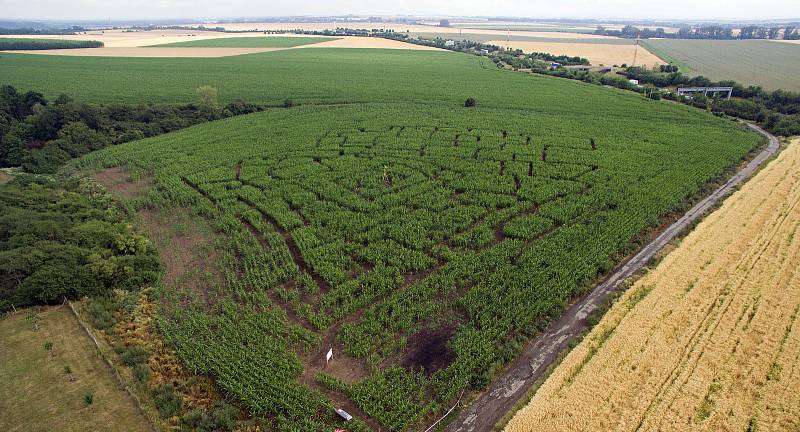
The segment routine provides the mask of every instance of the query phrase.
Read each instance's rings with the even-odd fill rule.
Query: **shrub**
[[[212,412],[212,420],[215,428],[223,430],[233,430],[236,425],[236,420],[239,415],[239,410],[235,407],[223,401],[221,401],[216,403]]]
[[[63,369],[65,374],[69,374],[68,375],[72,373],[71,367],[69,365],[65,365]]]
[[[107,330],[116,324],[116,320],[115,313],[119,310],[119,305],[113,298],[104,296],[92,298],[88,306],[88,314],[95,327],[102,330]]]
[[[88,406],[89,405],[93,404],[93,393],[89,391],[87,391],[84,395],[83,399],[85,404]]]
[[[127,366],[131,367],[142,364],[146,362],[148,357],[148,352],[139,346],[130,346],[125,348],[121,354],[121,359],[123,363]]]
[[[284,102],[284,108],[290,108],[295,106],[295,104],[293,100],[291,99],[286,99]]]
[[[192,409],[182,416],[181,422],[193,430],[200,431],[209,431],[214,429],[212,422],[205,410],[199,409]]]
[[[476,106],[476,101],[474,98],[470,97],[466,99],[464,103],[464,107],[468,107],[467,108]]]
[[[168,418],[177,414],[180,410],[182,408],[183,402],[182,396],[176,392],[172,384],[162,384],[151,391],[152,396],[160,415],[164,418]]]
[[[138,381],[142,383],[146,383],[150,380],[151,376],[151,371],[146,363],[140,363],[135,365],[133,369],[133,373],[135,377]]]
[[[50,351],[51,351],[53,346],[53,342],[49,340],[48,340],[44,342],[44,349],[49,352]]]

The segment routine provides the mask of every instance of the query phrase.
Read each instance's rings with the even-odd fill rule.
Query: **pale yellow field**
[[[508,31],[482,28],[478,25],[473,28],[440,27],[436,25],[422,25],[378,22],[353,22],[341,21],[335,23],[331,22],[323,23],[234,23],[204,24],[207,27],[223,27],[227,30],[249,31],[256,30],[281,30],[285,31],[299,29],[313,31],[333,30],[338,27],[371,29],[375,28],[393,30],[397,32],[424,33],[444,33],[457,35],[461,33],[506,36]],[[549,38],[568,39],[572,38],[581,39],[616,39],[608,36],[577,33],[563,32],[521,31],[512,31],[511,35]],[[203,24],[193,24],[190,26],[198,26]]]
[[[54,50],[19,50],[11,52],[44,55],[89,56],[132,57],[221,57],[274,51],[287,49],[314,48],[380,48],[384,49],[441,50],[437,48],[380,38],[345,36],[337,39],[314,44],[283,48],[243,48],[221,47],[152,47],[152,45],[199,40],[239,37],[268,37],[273,36],[310,37],[305,35],[286,34],[280,35],[266,35],[262,33],[229,33],[205,31],[191,32],[172,30],[156,31],[124,32],[120,30],[110,30],[102,33],[98,32],[75,35],[15,35],[10,37],[40,38],[82,40],[100,40],[106,45],[102,48],[58,49]]]
[[[800,287],[800,138],[703,221],[658,266],[633,285],[583,341],[565,358],[534,396],[533,400],[510,421],[507,432],[542,431],[800,431]]]
[[[627,45],[596,43],[572,43],[517,41],[493,40],[485,43],[516,49],[521,49],[525,52],[544,52],[556,55],[580,56],[586,58],[595,66],[608,66],[625,64],[633,66],[634,54],[637,49],[636,45]],[[655,65],[665,64],[662,60],[639,45],[636,55],[636,65],[649,67]]]
[[[221,32],[205,31],[165,30],[137,31],[126,32],[122,30],[108,30],[104,31],[91,31],[86,34],[66,35],[10,35],[2,37],[37,38],[72,40],[97,40],[103,42],[106,48],[128,48],[198,40],[237,37],[267,37],[262,33],[252,33],[230,34]],[[300,34],[296,37],[305,37]]]

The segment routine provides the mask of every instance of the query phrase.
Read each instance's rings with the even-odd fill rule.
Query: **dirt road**
[[[567,347],[569,342],[581,334],[584,329],[587,316],[600,307],[605,299],[627,278],[645,266],[650,259],[681,232],[701,217],[731,192],[736,187],[749,177],[767,160],[777,152],[779,145],[778,139],[757,126],[747,124],[751,129],[767,137],[769,141],[768,146],[742,169],[735,174],[724,184],[694,206],[652,241],[640,249],[630,260],[620,267],[590,293],[573,304],[558,321],[551,324],[546,330],[531,341],[522,353],[498,379],[468,408],[461,411],[460,416],[445,430],[453,432],[483,432],[493,430],[496,424],[528,391],[535,382],[542,377],[548,367]]]

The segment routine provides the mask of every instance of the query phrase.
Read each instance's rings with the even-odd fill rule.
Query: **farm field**
[[[449,407],[463,390],[481,389],[501,366],[512,359],[523,342],[622,257],[629,244],[706,183],[737,162],[759,142],[758,137],[730,122],[683,106],[650,101],[633,94],[570,81],[498,71],[481,58],[453,53],[302,49],[208,61],[200,69],[192,59],[60,59],[39,64],[33,56],[15,56],[22,70],[33,61],[32,74],[49,64],[70,79],[51,82],[47,92],[59,93],[99,67],[139,74],[145,69],[155,83],[141,82],[136,93],[107,79],[97,79],[93,88],[74,87],[86,97],[155,100],[189,100],[200,83],[219,87],[221,100],[243,97],[263,103],[291,98],[304,104],[227,119],[92,153],[75,164],[86,171],[119,166],[148,175],[154,188],[132,205],[155,209],[190,208],[221,234],[215,251],[223,284],[170,284],[163,289],[158,325],[189,369],[215,378],[218,385],[240,405],[269,424],[267,430],[323,430],[336,424],[331,407],[344,407],[360,421],[347,430],[419,430]],[[227,84],[222,78],[234,69],[243,81]],[[462,108],[467,96],[476,97],[478,108]],[[324,356],[332,347],[334,355],[328,366]]]
[[[547,379],[529,404],[512,419],[506,430],[513,432],[540,430],[566,431],[623,430],[797,430],[800,426],[800,400],[796,391],[800,384],[800,327],[797,320],[800,309],[800,282],[797,271],[800,261],[800,174],[800,140],[795,139],[782,153],[691,232],[656,268],[637,281]]]
[[[641,42],[666,61],[670,61],[689,68],[685,72],[690,75],[702,75],[714,80],[731,79],[745,85],[759,85],[769,90],[780,89],[791,91],[800,91],[800,80],[798,80],[796,71],[800,68],[800,45],[764,40],[698,40],[653,39]]]
[[[554,42],[543,41],[491,40],[486,43],[523,50],[525,52],[544,52],[557,55],[579,56],[587,59],[595,66],[606,66],[626,64],[633,65],[634,57],[636,64],[651,67],[655,65],[664,64],[663,60],[651,53],[643,46],[638,47],[631,43],[617,43],[617,41],[626,41],[622,39],[613,39],[613,43]]]
[[[335,38],[321,37],[261,36],[263,37],[232,37],[174,42],[165,44],[153,45],[155,47],[202,47],[206,48],[210,47],[245,48],[286,48],[319,43],[336,40]]]
[[[119,387],[108,367],[99,356],[94,345],[66,306],[48,308],[38,311],[31,309],[17,312],[0,320],[0,338],[3,342],[3,348],[0,352],[0,379],[4,383],[0,392],[0,428],[7,432],[38,431],[85,431],[89,430],[128,431],[150,431],[147,421],[126,392]],[[92,403],[87,405],[84,398],[87,393],[92,393]],[[44,348],[47,341],[53,345],[49,351]]]

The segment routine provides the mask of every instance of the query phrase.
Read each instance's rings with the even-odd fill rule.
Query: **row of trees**
[[[0,91],[0,167],[20,167],[30,173],[53,173],[68,160],[111,145],[157,135],[211,120],[262,110],[262,106],[236,100],[223,107],[218,107],[215,88],[205,86],[198,89],[198,103],[183,105],[140,105],[124,104],[102,105],[76,102],[64,94],[50,102],[43,94],[33,91],[22,93],[12,86],[1,86]]]
[[[632,25],[626,25],[620,30],[607,29],[599,25],[593,34],[630,38],[663,38],[686,39],[778,39],[794,40],[800,39],[800,34],[795,26],[788,25],[784,27],[773,26],[769,27],[753,25],[742,27],[736,36],[732,27],[713,25],[693,27],[683,27],[674,33],[667,32],[661,27],[654,29],[645,28],[641,29]]]

